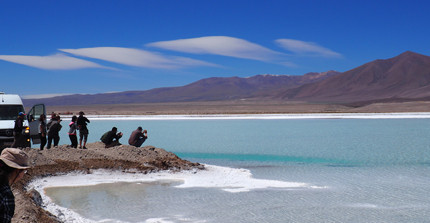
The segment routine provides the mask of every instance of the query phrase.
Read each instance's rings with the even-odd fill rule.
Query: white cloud
[[[41,69],[52,70],[68,70],[72,69],[93,68],[106,68],[96,63],[76,58],[71,57],[61,54],[54,54],[56,55],[44,56],[35,56],[13,55],[0,55],[0,60],[4,60],[6,61],[24,65]]]
[[[160,54],[148,51],[137,49],[117,47],[96,47],[92,48],[68,49],[60,49],[61,51],[69,53],[74,55],[103,60],[120,64],[131,66],[153,68],[160,68],[169,69],[185,67],[192,66],[217,66],[217,65],[199,60],[195,60],[190,58],[180,57],[170,57],[164,56]]]
[[[50,98],[60,96],[72,95],[72,93],[58,93],[54,94],[45,94],[29,95],[25,95],[21,96],[21,98],[26,99],[35,99]]]
[[[328,57],[342,57],[342,55],[327,48],[318,45],[318,44],[311,42],[307,42],[298,40],[288,39],[279,39],[275,41],[275,42],[279,44],[283,48],[298,54],[309,55]]]
[[[211,54],[225,56],[248,59],[263,61],[270,61],[279,57],[283,54],[245,40],[237,38],[225,36],[208,36],[206,37],[193,38],[187,39],[183,39],[168,41],[163,41],[146,44],[146,46],[154,47],[181,52],[197,54]]]

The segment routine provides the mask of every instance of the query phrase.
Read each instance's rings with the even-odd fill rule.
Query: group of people
[[[114,127],[109,131],[105,133],[104,133],[100,139],[105,145],[106,148],[113,147],[118,145],[122,145],[119,143],[119,139],[122,138],[123,134],[122,132],[118,132],[118,128]],[[129,145],[136,146],[134,147],[139,147],[145,142],[148,137],[147,132],[147,130],[143,130],[143,128],[139,126],[137,129],[132,132],[128,141]]]
[[[60,138],[59,133],[62,128],[60,115],[52,112],[51,119],[46,123],[46,116],[42,114],[39,119],[39,136],[41,141],[40,146],[40,150],[44,150],[45,144],[47,149],[51,148],[53,141],[53,146],[57,148]],[[73,116],[69,125],[69,129],[68,133],[72,148],[78,148],[78,130],[79,132],[79,149],[87,149],[86,145],[89,132],[87,125],[90,121],[85,115],[84,111],[80,111],[78,116]],[[104,144],[106,148],[121,145],[118,140],[124,135],[114,126],[111,131],[106,132],[100,139]],[[147,130],[143,130],[140,126],[132,132],[128,141],[130,145],[140,147],[148,137]],[[15,127],[20,129],[23,125],[24,115],[19,114],[18,118],[15,122]]]
[[[47,143],[47,149],[51,149],[52,141],[54,142],[54,147],[58,146],[60,138],[59,133],[62,128],[61,122],[62,120],[60,116],[54,113],[51,114],[51,118],[46,124],[46,116],[42,114],[39,119],[39,136],[41,140],[40,147],[42,151]],[[79,112],[79,117],[73,116],[71,121],[69,125],[70,128],[68,133],[71,143],[71,147],[78,148],[77,130],[79,133],[80,139],[79,142],[79,149],[87,149],[86,144],[88,137],[89,132],[86,124],[91,122],[84,116],[84,112]]]

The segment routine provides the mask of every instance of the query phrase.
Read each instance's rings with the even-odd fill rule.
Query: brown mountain
[[[132,91],[87,95],[73,95],[41,99],[31,99],[23,100],[26,106],[38,103],[44,103],[48,105],[76,105],[99,104],[116,104],[162,102],[221,101],[243,99],[265,100],[270,99],[296,101],[303,101],[323,103],[344,103],[361,105],[376,102],[423,100],[430,100],[430,57],[409,51],[390,59],[373,61],[343,73],[332,71],[321,73],[310,73],[300,76],[278,75],[258,75],[246,78],[234,77],[223,78],[218,77],[203,79],[184,86],[161,88],[143,91]]]
[[[412,52],[408,51],[390,59],[373,61],[351,70],[316,83],[308,84],[281,92],[276,98],[280,98],[286,100],[301,100],[313,102],[325,102],[348,103],[362,101],[404,101],[430,97],[430,57]]]
[[[130,91],[114,93],[108,93],[89,95],[82,95],[80,94],[41,99],[27,99],[23,100],[26,106],[39,103],[43,103],[47,105],[76,105],[99,104],[118,104],[137,103],[160,102],[208,101],[218,101],[239,99],[246,98],[256,98],[271,97],[281,91],[298,87],[304,84],[313,83],[338,74],[340,72],[332,71],[320,73],[308,73],[302,76],[284,75],[258,75],[246,78],[234,77],[216,77],[203,79],[187,85],[179,87],[173,87],[159,88],[143,91]]]

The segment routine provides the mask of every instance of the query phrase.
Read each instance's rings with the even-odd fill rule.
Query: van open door
[[[46,112],[45,105],[43,104],[37,104],[32,107],[32,109],[27,113],[27,117],[30,129],[30,136],[32,140],[33,144],[40,144],[39,130],[39,119],[40,115],[44,114],[46,117]]]

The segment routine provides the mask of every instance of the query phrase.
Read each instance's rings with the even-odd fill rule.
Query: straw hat
[[[30,168],[28,160],[29,159],[27,154],[23,151],[19,149],[13,148],[5,148],[1,153],[0,158],[4,163],[10,167],[18,169],[26,169]]]

